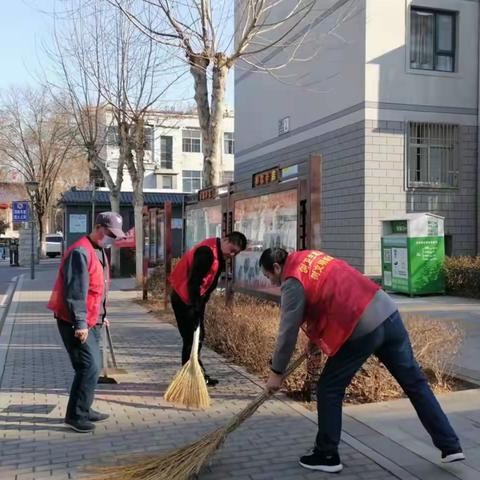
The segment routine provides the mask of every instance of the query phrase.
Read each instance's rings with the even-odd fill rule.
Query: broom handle
[[[228,423],[224,428],[226,434],[230,433],[238,427],[242,423],[247,419],[254,414],[259,407],[274,394],[266,390],[259,395]],[[307,352],[304,352],[296,359],[290,364],[283,376],[284,380],[286,378],[302,364],[307,357]]]
[[[200,326],[197,326],[197,327],[194,332],[192,347],[190,358],[191,360],[195,360],[198,361],[199,342],[200,336]]]

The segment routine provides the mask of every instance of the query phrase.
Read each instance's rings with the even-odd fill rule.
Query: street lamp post
[[[35,181],[29,181],[25,182],[25,186],[30,197],[30,211],[31,233],[31,279],[34,280],[35,278],[35,265],[34,267],[35,262],[34,227],[35,223],[34,218],[34,196],[38,189],[39,183]]]

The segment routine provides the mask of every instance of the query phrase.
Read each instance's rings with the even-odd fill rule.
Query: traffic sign
[[[29,222],[30,218],[29,202],[25,201],[12,201],[13,219],[13,223]]]

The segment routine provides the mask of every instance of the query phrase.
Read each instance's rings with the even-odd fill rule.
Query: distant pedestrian
[[[108,325],[107,314],[107,293],[109,286],[109,265],[105,249],[110,248],[116,240],[125,237],[122,227],[122,218],[118,213],[107,212],[97,215],[95,228],[90,234],[81,238],[68,249],[63,257],[48,306],[54,313],[59,331],[75,371],[65,418],[65,424],[77,432],[86,433],[94,431],[95,427],[94,422],[106,420],[109,415],[94,411],[91,407],[101,367],[100,342],[102,324]]]

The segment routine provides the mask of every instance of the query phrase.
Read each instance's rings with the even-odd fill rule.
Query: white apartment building
[[[281,167],[296,165],[305,173],[310,156],[317,155],[321,158],[320,240],[313,246],[345,259],[367,274],[378,274],[381,268],[380,253],[381,220],[414,212],[432,212],[445,217],[447,254],[472,255],[479,252],[479,131],[479,0],[321,0],[312,14],[313,29],[299,56],[315,55],[311,61],[292,63],[282,71],[284,82],[246,68],[236,70],[235,89],[236,137],[235,180],[249,185],[253,173],[276,166]],[[264,64],[280,64],[290,52],[278,47],[265,55]]]
[[[145,121],[145,169],[144,188],[180,192],[193,193],[202,188],[202,176],[203,164],[202,141],[198,118],[196,114],[152,111],[147,114]],[[234,156],[234,117],[232,112],[226,112],[224,119],[224,130],[221,135],[222,143],[220,150],[222,157],[222,183],[227,183],[233,181]],[[107,165],[114,179],[119,153],[116,127],[110,125],[107,129],[106,144],[106,153]],[[122,191],[132,191],[132,183],[126,168],[122,187]]]

